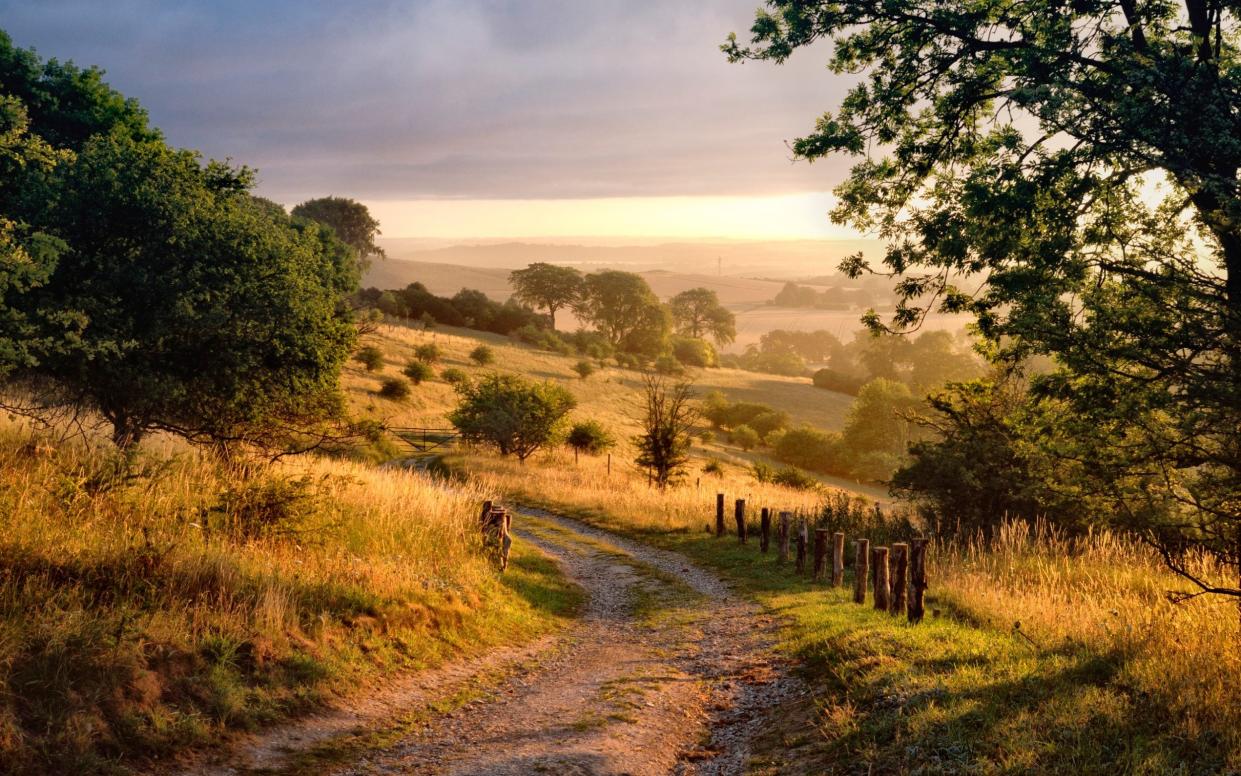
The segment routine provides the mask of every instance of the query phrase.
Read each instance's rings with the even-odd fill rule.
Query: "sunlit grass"
[[[538,552],[521,550],[502,579],[480,556],[476,517],[482,493],[466,485],[444,486],[404,470],[318,459],[297,459],[247,478],[196,453],[171,444],[141,457],[134,477],[126,477],[107,444],[58,443],[11,424],[0,428],[0,678],[0,771],[89,772],[110,768],[121,758],[165,756],[186,745],[217,739],[224,730],[252,728],[320,703],[337,692],[355,690],[391,670],[422,667],[498,644],[521,640],[558,626],[577,604],[576,592]]]

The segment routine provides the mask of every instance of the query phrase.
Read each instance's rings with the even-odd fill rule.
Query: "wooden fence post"
[[[760,552],[767,553],[769,548],[770,528],[771,528],[770,511],[768,507],[762,507],[760,515]]]
[[[826,571],[826,560],[828,532],[826,528],[816,528],[814,534],[814,554],[813,577],[813,581],[823,581]]]
[[[890,603],[889,558],[889,547],[877,547],[872,551],[873,557],[873,576],[874,608],[883,611],[887,611]]]
[[[845,534],[842,532],[836,532],[833,536],[833,554],[832,587],[838,587],[842,585],[844,578],[844,562]]]
[[[926,556],[928,540],[924,538],[919,538],[911,541],[909,568],[910,581],[909,585],[908,620],[915,623],[922,621],[924,614],[924,592],[927,587],[926,562]]]
[[[892,595],[889,610],[893,614],[899,615],[905,613],[907,586],[908,543],[894,543],[891,548],[891,568],[892,574],[891,589]]]
[[[716,498],[716,537],[722,537],[724,533],[724,503],[725,497],[723,493],[717,493]]]
[[[778,531],[779,549],[779,562],[783,564],[788,562],[789,558],[790,530],[791,514],[787,511],[781,511],[779,515],[779,527]]]
[[[869,561],[869,539],[858,539],[856,543],[856,552],[854,574],[854,602],[860,604],[865,603]]]
[[[735,519],[737,526],[737,536],[741,544],[746,544],[747,540],[747,530],[745,512],[746,503],[745,499],[737,499],[735,503]]]
[[[808,535],[807,526],[807,520],[803,517],[799,517],[798,524],[798,529],[796,541],[797,546],[796,567],[796,571],[799,575],[805,573],[806,568]]]

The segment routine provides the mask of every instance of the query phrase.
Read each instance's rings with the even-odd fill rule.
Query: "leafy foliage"
[[[386,364],[386,360],[382,349],[376,346],[364,346],[358,350],[353,359],[362,364],[368,372],[378,372],[383,370]]]
[[[616,443],[615,437],[599,422],[591,420],[574,423],[566,438],[566,444],[580,453],[591,455],[598,455],[614,447]]]
[[[627,352],[654,355],[662,351],[672,325],[668,313],[642,277],[633,273],[611,270],[606,270],[586,276],[581,299],[575,308],[579,318],[596,328],[614,348]]]
[[[716,292],[709,289],[700,287],[680,292],[669,301],[670,311],[678,332],[693,339],[700,340],[709,336],[720,345],[724,345],[732,342],[736,339],[735,316],[720,303]]]
[[[513,454],[523,461],[539,449],[553,441],[564,417],[577,404],[571,394],[561,386],[550,382],[534,383],[514,375],[491,374],[476,383],[468,382],[458,383],[456,387],[459,398],[458,406],[448,417],[451,423],[460,430],[465,440],[495,445],[501,455]]]
[[[663,375],[647,373],[643,375],[643,402],[641,421],[643,432],[633,440],[638,452],[636,463],[652,472],[656,484],[662,489],[683,476],[692,443],[691,430],[698,413],[691,403],[693,396],[692,383],[684,380],[673,382]]]
[[[514,298],[519,302],[547,310],[551,329],[555,331],[555,315],[558,310],[578,304],[584,291],[582,275],[577,269],[544,263],[532,263],[527,268],[510,273],[509,279],[514,289]]]
[[[376,237],[380,234],[378,221],[373,218],[365,205],[354,200],[340,197],[324,197],[306,201],[294,207],[291,213],[293,218],[310,220],[331,228],[339,240],[352,250],[360,267],[365,268],[371,256],[385,256],[384,251],[376,243]]]
[[[469,356],[477,365],[484,366],[494,363],[495,359],[495,353],[493,349],[486,345],[479,345],[470,352]]]
[[[420,360],[415,360],[408,363],[401,372],[415,385],[419,385],[423,382],[434,378],[434,370],[427,362]]]

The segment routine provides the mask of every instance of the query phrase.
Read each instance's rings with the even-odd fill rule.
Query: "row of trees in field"
[[[360,262],[374,252],[375,224],[357,203],[331,199],[304,203],[291,216],[279,205],[252,195],[255,172],[169,146],[138,103],[107,86],[100,70],[40,59],[0,32],[0,370],[7,409],[42,419],[57,413],[104,418],[117,445],[128,448],[156,429],[222,447],[253,443],[275,448],[313,444],[344,420],[337,376],[356,335],[345,297],[356,288]]]
[[[730,344],[735,338],[735,318],[708,288],[695,288],[679,293],[664,305],[639,274],[609,269],[585,275],[574,268],[537,262],[512,273],[513,297],[502,304],[488,298],[481,292],[464,288],[451,298],[433,295],[419,282],[397,291],[365,290],[358,295],[361,302],[393,317],[419,320],[428,325],[463,326],[512,336],[522,341],[562,353],[576,352],[598,359],[615,356],[627,366],[661,359],[666,371],[677,371],[680,366],[714,367],[719,361],[714,345]],[[588,328],[568,335],[555,329],[556,313],[569,309]]]

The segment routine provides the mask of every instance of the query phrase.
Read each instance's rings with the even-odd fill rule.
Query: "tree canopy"
[[[290,214],[295,218],[311,220],[330,227],[341,241],[352,249],[359,265],[363,268],[369,265],[370,256],[385,256],[384,250],[375,243],[380,233],[380,223],[373,218],[364,204],[348,198],[330,196],[308,200],[294,207]]]
[[[624,351],[652,355],[658,354],[663,348],[671,327],[668,313],[643,278],[637,274],[613,270],[605,270],[585,276],[582,298],[576,308],[579,317],[597,328],[612,346]]]
[[[97,412],[112,425],[114,441],[129,446],[151,429],[165,429],[201,442],[288,442],[288,433],[339,415],[338,374],[355,334],[341,300],[356,286],[357,272],[345,246],[319,225],[293,222],[280,210],[249,194],[253,173],[168,147],[137,104],[104,84],[101,71],[41,60],[0,34],[0,202],[0,258],[4,262],[0,292],[0,354],[5,372],[33,397],[34,410],[66,405]]]
[[[458,407],[448,416],[451,423],[459,429],[465,439],[494,445],[501,455],[516,455],[521,462],[555,438],[567,413],[576,406],[576,400],[565,388],[552,382],[534,383],[515,375],[489,374],[477,382],[461,382],[456,388],[459,398]]]
[[[1050,409],[1041,444],[1082,462],[1081,486],[1112,500],[1115,514],[1170,554],[1192,545],[1241,561],[1241,227],[1241,62],[1238,58],[1238,9],[1216,0],[1062,2],[1058,0],[909,0],[905,2],[770,0],[754,21],[748,46],[732,38],[723,47],[731,58],[782,61],[819,40],[831,44],[831,69],[860,79],[835,112],[820,116],[811,133],[792,144],[795,154],[808,161],[838,154],[857,157],[832,218],[887,240],[882,270],[898,276],[901,303],[889,324],[870,313],[870,325],[901,330],[916,326],[929,309],[972,313],[1001,360],[1014,362],[1031,353],[1053,353],[1060,368],[1031,386]],[[860,254],[842,267],[854,276],[873,267]],[[1204,582],[1204,589],[1241,596],[1241,587]]]
[[[581,272],[574,268],[554,265],[540,262],[531,264],[524,269],[512,271],[509,277],[514,289],[513,298],[521,303],[548,310],[551,328],[555,331],[555,315],[558,310],[572,307],[580,301],[583,291],[583,281]]]
[[[669,305],[671,314],[679,333],[698,339],[710,336],[720,345],[730,344],[736,337],[735,318],[734,314],[721,305],[715,291],[700,287],[678,293],[670,301]]]

